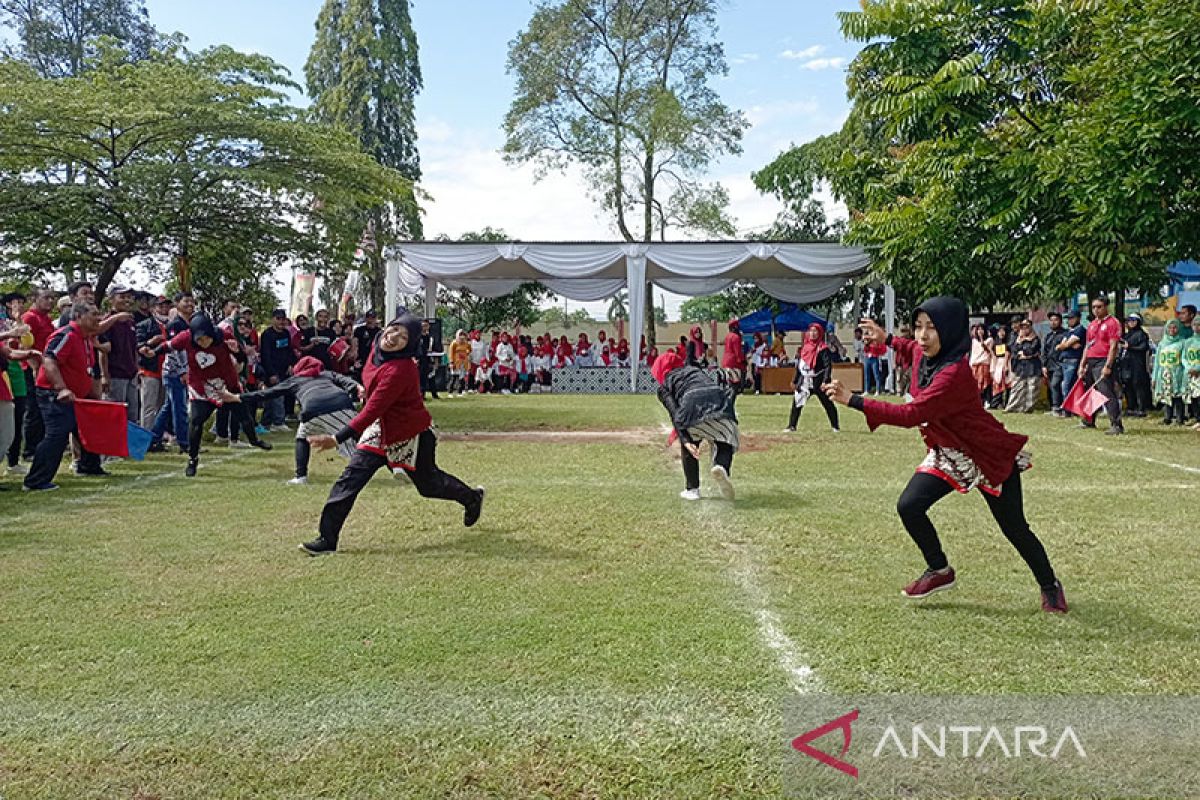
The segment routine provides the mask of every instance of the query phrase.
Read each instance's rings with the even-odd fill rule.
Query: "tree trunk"
[[[645,306],[645,319],[644,326],[647,343],[647,348],[656,347],[656,310],[654,305],[653,290],[653,284],[647,281],[646,287]]]
[[[1113,292],[1113,301],[1114,313],[1117,319],[1123,322],[1125,318],[1125,291],[1119,288]]]

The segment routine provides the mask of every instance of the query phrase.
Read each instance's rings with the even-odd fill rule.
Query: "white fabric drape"
[[[629,308],[631,349],[631,367],[630,372],[631,390],[636,392],[637,384],[638,368],[641,364],[639,338],[644,327],[646,290],[646,257],[642,255],[631,255],[626,259]]]

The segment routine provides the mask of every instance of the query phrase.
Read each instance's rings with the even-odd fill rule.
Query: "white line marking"
[[[1108,455],[1144,461],[1144,462],[1167,467],[1192,474],[1200,474],[1200,468],[1183,465],[1133,453],[1118,451],[1098,446],[1055,437],[1044,437],[1056,442],[1071,444],[1082,449],[1091,450]]]

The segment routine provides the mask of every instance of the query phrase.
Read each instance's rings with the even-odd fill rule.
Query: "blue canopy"
[[[779,313],[773,317],[770,308],[763,308],[739,319],[739,326],[741,331],[748,334],[761,333],[766,333],[771,330],[773,321],[776,330],[780,332],[799,330],[807,330],[811,324],[816,323],[828,328],[827,321],[809,312],[799,308],[794,304],[783,304]]]
[[[1168,268],[1168,274],[1173,280],[1180,281],[1200,281],[1200,263],[1194,260],[1185,260],[1174,263]]]

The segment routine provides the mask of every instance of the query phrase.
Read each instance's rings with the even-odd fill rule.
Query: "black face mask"
[[[421,331],[421,319],[407,313],[390,322],[386,327],[400,325],[404,326],[408,334],[408,342],[401,351],[386,352],[380,347],[382,331],[376,336],[373,346],[372,362],[377,366],[389,361],[404,358],[416,358],[418,355]]]
[[[936,357],[922,357],[918,379],[918,387],[926,388],[936,374],[946,367],[955,364],[970,352],[971,342],[969,316],[966,306],[959,299],[951,297],[935,297],[922,303],[913,313],[912,322],[915,329],[918,312],[923,312],[929,317],[938,333],[941,347]]]

